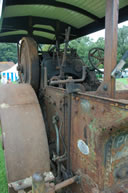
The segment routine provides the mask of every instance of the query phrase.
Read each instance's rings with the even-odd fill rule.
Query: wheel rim
[[[22,38],[21,43],[20,51],[19,58],[20,56],[19,61],[20,61],[18,66],[20,81],[22,83],[26,83],[31,84],[35,91],[37,91],[39,87],[39,60],[37,46],[36,42],[31,38],[29,37],[24,37],[26,38]]]
[[[92,66],[92,70],[96,69],[98,72],[103,73],[98,67],[100,64],[104,64],[104,49],[100,48],[96,47],[98,48],[92,48],[89,52],[88,56],[89,62],[90,62]],[[94,60],[95,58],[95,62]]]

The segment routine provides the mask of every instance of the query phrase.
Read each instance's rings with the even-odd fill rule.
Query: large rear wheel
[[[0,115],[2,130],[3,141],[6,164],[7,174],[8,183],[10,184],[17,181],[25,179],[31,176],[35,173],[38,172],[42,173],[46,172],[50,170],[50,166],[49,151],[47,138],[45,126],[43,118],[38,100],[34,91],[29,84],[13,84],[9,85],[4,85],[0,87]],[[15,191],[9,185],[9,193],[14,193]]]
[[[21,41],[21,45],[19,51],[19,61],[18,68],[20,80],[21,83],[27,83],[31,85],[35,89],[33,90],[37,91],[39,87],[39,59],[37,45],[33,38],[27,37],[23,37]]]

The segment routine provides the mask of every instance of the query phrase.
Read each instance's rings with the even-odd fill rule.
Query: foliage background
[[[90,65],[88,59],[88,53],[91,48],[96,47],[104,48],[104,44],[105,44],[104,38],[100,38],[95,42],[90,38],[87,35],[86,37],[82,37],[77,39],[70,42],[70,47],[74,48],[76,49],[78,54],[84,61],[88,66]],[[17,48],[16,44],[6,43],[0,43],[0,61],[12,61],[15,63],[17,63]],[[123,27],[118,29],[118,42],[117,59],[117,64],[125,52],[127,49],[128,51],[128,26],[123,26]],[[44,51],[48,50],[49,46],[50,45],[42,45]],[[99,66],[102,67],[104,66]]]
[[[17,45],[16,44],[6,43],[0,43],[0,62],[3,61],[14,61],[12,62],[17,63]]]
[[[91,48],[95,47],[99,47],[104,49],[105,42],[104,38],[100,37],[95,43],[93,40],[86,36],[87,37],[83,37],[76,40],[74,40],[70,42],[70,46],[73,48],[76,48],[77,50],[78,55],[82,58],[83,58],[84,62],[89,66],[90,65],[88,59],[88,53]],[[118,63],[124,54],[128,49],[128,26],[123,26],[123,27],[118,29],[118,40],[117,57],[117,63]],[[102,67],[103,69],[103,66],[100,66],[100,68]],[[127,64],[128,66],[128,61]]]

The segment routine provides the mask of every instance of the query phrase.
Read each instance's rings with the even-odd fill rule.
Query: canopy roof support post
[[[31,36],[32,38],[33,32],[33,27],[32,20],[32,16],[29,16],[28,19],[28,32],[29,36]]]
[[[112,98],[116,97],[115,96],[115,79],[111,77],[111,73],[114,68],[115,68],[117,61],[117,41],[118,23],[118,12],[119,0],[106,0],[106,10],[105,27],[105,48],[104,65],[104,91],[106,88],[107,95]]]
[[[97,95],[103,96],[111,98],[115,98],[115,80],[111,75],[112,72],[116,65],[117,61],[117,42],[118,24],[118,14],[119,0],[106,0],[106,8],[105,27],[105,46],[104,65],[104,80],[96,92]]]

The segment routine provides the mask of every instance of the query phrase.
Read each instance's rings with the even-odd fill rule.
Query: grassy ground
[[[6,175],[5,168],[4,153],[2,148],[1,139],[0,142],[0,193],[8,193],[8,189]],[[0,130],[0,139],[1,137],[1,128]]]
[[[118,78],[120,79],[116,79],[116,90],[128,90],[128,78]]]

